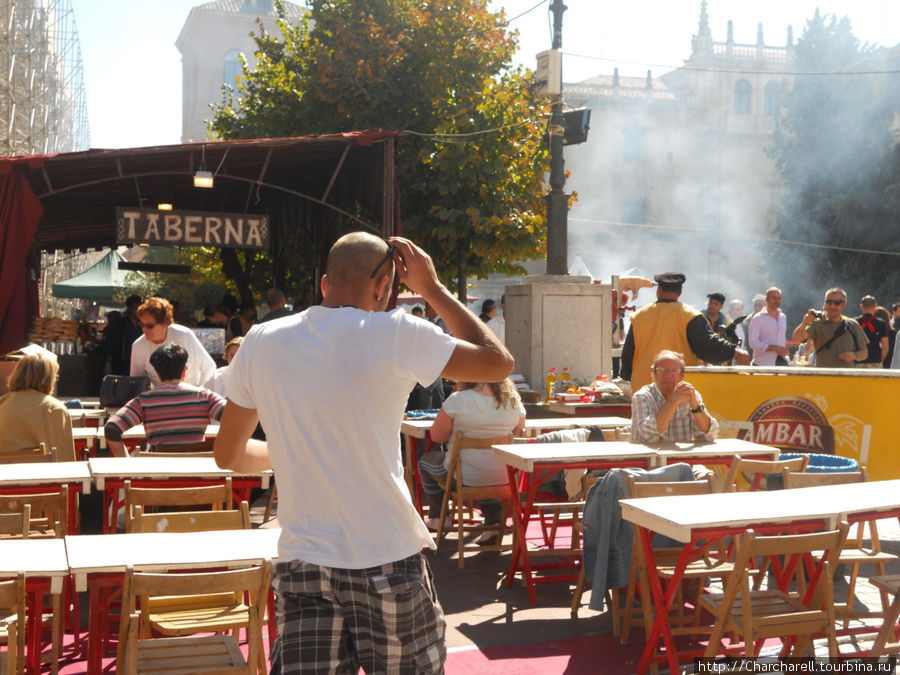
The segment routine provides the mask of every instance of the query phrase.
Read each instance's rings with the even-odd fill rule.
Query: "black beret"
[[[725,302],[726,298],[724,294],[720,292],[714,292],[707,295],[708,298],[723,303]]]
[[[667,272],[655,275],[654,280],[658,283],[664,285],[680,285],[684,283],[686,279],[684,275],[680,273],[670,272]]]

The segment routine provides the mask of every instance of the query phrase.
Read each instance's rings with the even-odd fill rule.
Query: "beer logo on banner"
[[[756,408],[749,418],[753,425],[752,432],[742,431],[738,437],[758,443],[778,447],[789,452],[810,452],[828,454],[835,454],[834,431],[820,408],[812,402],[803,398],[786,396],[766,401]]]

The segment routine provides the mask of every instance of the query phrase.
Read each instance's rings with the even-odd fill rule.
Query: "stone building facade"
[[[268,34],[280,35],[276,23],[276,15],[272,0],[217,0],[193,7],[175,44],[182,55],[182,143],[207,140],[206,120],[211,119],[210,105],[221,101],[223,83],[234,86],[241,73],[240,54],[245,54],[252,68],[255,63],[255,43],[250,35],[258,32],[257,20],[261,19]],[[285,7],[288,19],[293,22],[301,21],[304,11],[298,4],[286,2]]]
[[[771,232],[779,202],[781,182],[773,161],[765,151],[773,142],[776,117],[780,114],[782,93],[790,87],[793,38],[789,27],[785,46],[765,45],[761,23],[756,44],[735,44],[730,20],[725,41],[713,41],[705,0],[701,4],[698,32],[692,39],[690,56],[683,66],[655,78],[649,70],[645,78],[621,77],[616,72],[563,86],[567,105],[591,107],[591,130],[586,144],[565,148],[566,168],[572,172],[566,189],[580,193],[569,217],[569,263],[580,255],[596,277],[604,278],[636,268],[646,276],[667,269],[678,269],[689,275],[688,299],[700,304],[707,291],[724,288],[727,295],[748,299],[755,291],[760,264],[754,245]]]

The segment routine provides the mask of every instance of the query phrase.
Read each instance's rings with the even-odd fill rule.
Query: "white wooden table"
[[[598,411],[608,410],[612,413],[619,414],[630,414],[631,407],[631,403],[627,401],[614,403],[588,402],[570,402],[552,401],[547,404],[547,407],[550,411],[565,415],[596,415]]]
[[[261,563],[278,558],[277,543],[281,532],[279,528],[258,528],[260,529],[180,533],[149,533],[86,535],[65,538],[69,569],[74,577],[77,591],[90,590],[89,644],[87,673],[100,674],[102,667],[101,638],[103,622],[108,620],[100,597],[101,589],[120,585],[127,566],[143,571],[164,571],[174,569],[234,568]]]
[[[104,445],[105,437],[104,427],[72,427],[72,433],[77,457],[80,451],[84,457],[91,457],[96,456],[96,452],[100,447]]]
[[[620,500],[622,517],[636,526],[647,554],[648,572],[657,614],[638,669],[639,674],[645,672],[657,654],[658,641],[662,638],[671,672],[678,672],[678,656],[667,620],[685,565],[701,548],[721,537],[752,529],[763,533],[793,528],[818,529],[834,529],[841,520],[853,522],[900,516],[900,480],[891,480],[775,491],[739,492],[689,496],[675,496]],[[665,589],[661,587],[650,542],[655,531],[685,544],[674,575]]]
[[[182,487],[204,482],[221,481],[227,477],[231,477],[234,488],[248,489],[252,487],[268,488],[272,472],[266,471],[258,473],[242,474],[219,468],[212,457],[110,457],[106,458],[93,458],[88,461],[91,474],[98,490],[104,491],[104,531],[108,533],[113,530],[110,518],[110,506],[115,513],[122,505],[117,493],[123,488],[125,480],[152,480],[175,487]]]
[[[405,438],[404,442],[406,455],[405,478],[416,507],[422,514],[422,494],[421,481],[418,470],[418,459],[412,439],[422,440],[428,438],[428,434],[435,420],[425,419],[418,420],[403,420],[401,427],[401,433]],[[524,431],[524,437],[534,437],[541,432],[579,427],[593,426],[610,429],[631,425],[631,420],[623,417],[568,417],[526,419]]]
[[[735,438],[726,438],[708,442],[678,443],[648,444],[646,445],[657,449],[657,465],[665,465],[677,462],[698,463],[717,465],[729,465],[736,454],[746,458],[777,460],[780,456],[780,450],[774,447]]]
[[[122,441],[128,448],[132,448],[140,444],[146,444],[147,439],[147,435],[143,424],[138,424],[126,430],[122,433]],[[219,430],[219,423],[208,424],[204,433],[204,438],[215,438]]]
[[[79,462],[41,462],[17,464],[4,464],[0,473],[0,490],[15,487],[51,486],[67,485],[71,488],[78,489],[85,493],[91,492],[92,477],[87,460]]]
[[[524,432],[524,436],[533,436],[542,431],[549,431],[579,427],[595,426],[600,428],[611,429],[631,425],[631,419],[621,417],[568,417],[526,419]],[[409,437],[420,439],[425,439],[435,420],[403,420],[401,427],[401,433]]]
[[[534,505],[539,486],[561,469],[581,469],[627,467],[651,468],[657,457],[655,449],[635,444],[603,442],[586,442],[582,443],[533,443],[493,445],[496,458],[507,465],[508,477],[514,494],[520,494],[520,483],[517,470],[530,474],[526,497],[512,500],[512,513],[515,530],[514,545],[510,568],[506,580],[506,585],[510,587],[520,569],[527,586],[531,603],[536,604],[535,584],[547,581],[561,581],[574,580],[574,576],[561,575],[536,580],[532,571],[543,568],[531,563],[525,534],[534,510]]]
[[[96,427],[101,425],[107,417],[106,409],[88,408],[67,408],[73,426],[92,426]]]
[[[0,472],[0,494],[19,494],[39,492],[41,487],[56,490],[63,485],[68,486],[68,495],[67,516],[68,532],[75,533],[79,531],[79,524],[77,504],[77,496],[79,492],[87,494],[91,491],[92,476],[87,461],[79,462],[43,462],[16,464],[5,464]]]
[[[69,572],[65,545],[63,539],[28,539],[14,540],[0,540],[0,577],[16,577],[19,571],[25,572],[27,593],[29,597],[28,619],[26,632],[27,660],[32,673],[40,673],[41,654],[42,612],[45,592],[49,591],[53,597],[52,647],[51,660],[53,673],[57,673],[61,631],[60,620],[63,615],[60,602],[64,587],[63,582]]]

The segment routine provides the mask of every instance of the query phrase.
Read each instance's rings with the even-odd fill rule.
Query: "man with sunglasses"
[[[441,673],[446,656],[445,622],[422,549],[434,547],[434,541],[412,503],[404,478],[400,450],[400,428],[408,395],[416,382],[427,386],[440,376],[460,381],[493,382],[502,380],[513,370],[513,358],[485,324],[463,306],[438,280],[431,258],[418,246],[398,236],[383,240],[361,231],[342,236],[332,247],[321,286],[323,303],[286,318],[252,327],[232,363],[227,402],[214,452],[219,467],[253,472],[273,467],[279,487],[280,556],[272,577],[277,599],[278,639],[273,650],[272,672],[326,672]],[[453,335],[398,308],[386,312],[395,275],[412,291],[421,295],[445,320]],[[249,439],[259,419],[266,431],[267,442]]]
[[[804,315],[802,322],[793,330],[792,339],[798,343],[812,338],[815,350],[815,366],[820,367],[843,368],[855,367],[857,362],[865,359],[868,354],[867,339],[860,326],[854,319],[843,316],[843,311],[847,303],[847,294],[842,288],[834,287],[825,292],[824,312],[811,309]]]
[[[685,366],[684,357],[679,353],[663,349],[657,354],[651,367],[653,382],[641,388],[632,396],[632,423],[631,438],[632,442],[651,443],[665,441],[682,442],[715,440],[718,430],[718,423],[706,410],[699,392],[689,383],[684,380]]]

